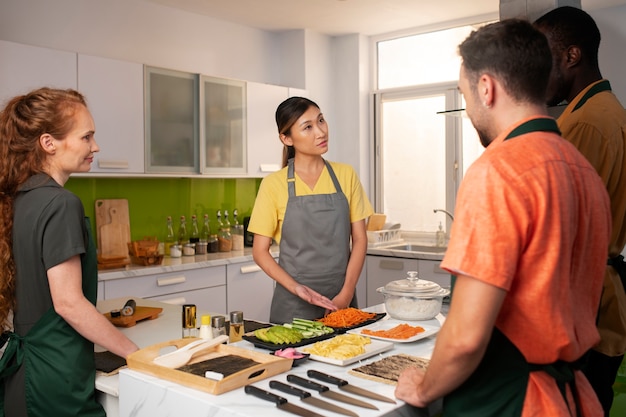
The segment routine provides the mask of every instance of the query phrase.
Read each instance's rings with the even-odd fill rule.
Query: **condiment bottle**
[[[170,249],[172,245],[176,243],[175,238],[172,222],[172,220],[171,216],[167,216],[166,231],[164,250],[164,254],[167,256],[171,255],[170,254]]]
[[[188,243],[187,233],[186,226],[186,219],[184,215],[180,215],[180,223],[178,233],[178,244],[182,246],[186,243]]]
[[[244,333],[244,328],[243,311],[231,311],[230,314],[229,339],[229,343],[234,343],[242,340],[242,337]]]
[[[213,332],[213,338],[217,337],[221,335],[226,335],[225,318],[224,316],[213,316],[211,320],[211,324]]]
[[[199,337],[202,339],[207,340],[213,339],[213,332],[211,324],[211,316],[209,315],[202,315],[201,318],[201,324],[199,333]]]
[[[184,304],[182,307],[182,338],[196,337],[197,332],[196,321],[196,304]]]
[[[200,238],[199,227],[198,229],[197,219],[196,214],[192,215],[192,221],[191,232],[189,240],[190,243],[194,244],[198,242],[199,242]]]
[[[230,224],[228,221],[228,226],[222,221],[221,217],[221,213],[218,209],[217,215],[218,229],[219,227],[218,240],[219,252],[230,252],[232,249],[232,237],[230,231]],[[225,210],[225,217],[227,222],[227,213]]]
[[[232,251],[240,251],[244,249],[244,232],[243,225],[238,222],[238,211],[236,208],[233,212],[233,216],[234,222],[233,226],[231,230],[232,240]]]

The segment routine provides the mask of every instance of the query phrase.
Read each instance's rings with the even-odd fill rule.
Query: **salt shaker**
[[[217,337],[221,335],[226,335],[225,318],[224,316],[213,316],[211,320],[211,324],[213,332],[213,338]]]

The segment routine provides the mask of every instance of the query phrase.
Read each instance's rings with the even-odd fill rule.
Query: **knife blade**
[[[338,413],[353,417],[358,417],[358,414],[352,411],[312,396],[310,392],[309,392],[279,381],[273,380],[269,382],[270,388],[276,389],[289,394],[297,396],[304,402],[313,406]]]
[[[314,370],[308,370],[306,375],[312,378],[316,379],[336,385],[342,390],[361,396],[386,402],[392,403],[396,404],[396,401],[392,399],[365,389],[352,385],[348,381]]]
[[[332,391],[326,386],[310,380],[291,374],[287,375],[288,381],[306,388],[310,388],[316,390],[323,396],[339,401],[358,406],[370,409],[379,410],[376,406],[352,397],[336,392]]]
[[[322,415],[290,403],[284,398],[270,392],[251,385],[244,386],[245,393],[255,396],[258,398],[275,403],[278,408],[284,411],[304,417],[326,417]]]

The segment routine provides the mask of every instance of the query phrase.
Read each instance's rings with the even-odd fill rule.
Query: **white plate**
[[[393,348],[394,344],[389,341],[381,341],[372,339],[370,344],[365,345],[365,352],[359,355],[344,360],[331,358],[310,354],[309,359],[341,366],[345,366],[375,355],[384,352]],[[305,349],[313,344],[301,346],[295,349],[303,353],[309,353],[304,350]],[[331,340],[330,338],[325,341]]]
[[[437,333],[440,329],[441,325],[435,320],[431,320],[422,322],[416,321],[404,321],[392,319],[389,319],[370,324],[362,327],[350,330],[346,333],[352,333],[361,335],[361,330],[368,329],[373,331],[382,330],[389,330],[401,324],[407,324],[414,327],[417,326],[423,327],[425,331],[417,334],[411,338],[403,339],[386,338],[367,334],[362,336],[367,336],[373,339],[377,339],[397,343],[407,343],[416,341],[428,337]]]

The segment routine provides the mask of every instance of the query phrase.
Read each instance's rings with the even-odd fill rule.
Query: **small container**
[[[215,234],[209,236],[208,240],[207,251],[209,253],[215,253],[219,252],[219,247],[218,236]]]
[[[211,325],[211,316],[209,315],[202,315],[201,318],[201,324],[199,334],[200,339],[209,340],[213,339],[213,333]]]
[[[170,250],[170,257],[175,258],[180,258],[182,255],[182,246],[177,244],[173,244],[175,245],[171,245]]]
[[[231,311],[230,316],[229,343],[234,343],[242,340],[242,337],[244,333],[244,326],[243,311]]]
[[[402,320],[429,320],[434,318],[440,313],[443,299],[445,296],[449,295],[450,291],[431,281],[423,280],[418,279],[416,271],[409,271],[407,279],[401,280],[393,281],[375,291],[382,293],[384,297],[385,307],[386,311],[392,318]]]
[[[445,245],[445,232],[444,232],[442,227],[442,223],[440,221],[436,235],[436,246],[439,247],[444,247]]]
[[[195,254],[195,244],[191,243],[188,243],[183,245],[183,251],[182,251],[184,256],[194,256]]]
[[[195,254],[199,254],[198,255],[207,253],[208,242],[205,242],[201,241],[195,244]]]
[[[196,314],[196,304],[184,304],[182,307],[182,337],[185,338],[193,337],[197,337]]]
[[[225,324],[225,317],[223,316],[213,316],[211,320],[211,325],[213,332],[213,336],[214,338],[222,335],[226,335],[227,334]]]

